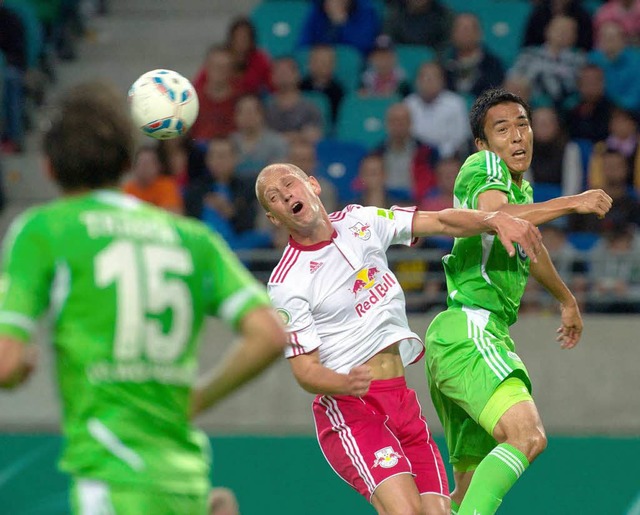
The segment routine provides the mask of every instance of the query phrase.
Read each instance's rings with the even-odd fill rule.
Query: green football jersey
[[[63,431],[66,441],[60,468],[76,476],[186,493],[202,493],[208,489],[209,454],[207,437],[191,427],[188,416],[191,387],[197,374],[197,351],[205,314],[219,316],[235,328],[246,313],[269,302],[265,290],[240,263],[222,240],[199,222],[175,216],[114,191],[102,190],[79,196],[65,198],[25,212],[13,224],[5,240],[0,293],[0,334],[24,341],[31,340],[38,318],[48,311],[63,413]]]
[[[529,272],[529,259],[518,244],[516,256],[510,257],[496,235],[483,234],[478,236],[456,239],[451,253],[443,258],[447,284],[449,305],[461,305],[486,309],[498,316],[510,326],[516,321],[521,298],[524,292]],[[462,208],[477,209],[477,199],[482,192],[493,189],[506,192],[510,204],[527,204],[533,201],[531,185],[524,179],[520,188],[512,182],[510,173],[506,165],[495,153],[488,151],[480,151],[470,156],[461,167],[454,186],[454,206]]]

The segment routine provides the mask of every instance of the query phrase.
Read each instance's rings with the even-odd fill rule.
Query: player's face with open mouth
[[[521,174],[528,170],[532,161],[533,138],[531,126],[525,108],[518,103],[508,102],[491,107],[487,112],[485,120],[484,130],[486,141],[480,140],[476,142],[479,149],[485,149],[494,152],[504,161],[511,172]]]
[[[264,181],[264,197],[269,208],[272,221],[276,221],[288,227],[298,227],[313,223],[320,212],[320,201],[318,197],[320,190],[317,181],[312,177],[305,179],[292,172],[272,174]]]

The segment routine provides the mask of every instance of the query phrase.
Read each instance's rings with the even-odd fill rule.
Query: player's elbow
[[[5,340],[0,341],[0,388],[10,389],[19,385],[26,380],[33,367],[33,362],[27,349],[24,344],[13,340]]]

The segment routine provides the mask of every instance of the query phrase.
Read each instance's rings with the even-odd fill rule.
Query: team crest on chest
[[[354,236],[366,241],[371,237],[370,225],[361,223],[362,222],[358,222],[349,228],[353,235]]]
[[[398,464],[398,460],[402,457],[399,453],[395,452],[391,446],[389,446],[379,450],[375,452],[375,459],[373,467],[391,468]]]

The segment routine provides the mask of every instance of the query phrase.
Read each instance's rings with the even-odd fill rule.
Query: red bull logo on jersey
[[[366,298],[356,304],[355,309],[359,317],[361,317],[386,296],[392,287],[397,284],[396,279],[388,272],[379,277],[380,272],[377,267],[363,268],[358,273],[351,289],[351,290],[357,297],[360,291],[365,291],[368,293]]]
[[[370,225],[360,222],[358,222],[349,228],[355,238],[356,237],[366,241],[371,237]]]
[[[383,468],[391,468],[395,466],[402,457],[399,453],[395,452],[391,446],[389,446],[375,452],[375,460],[373,466],[374,468],[379,466]]]

